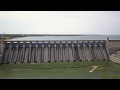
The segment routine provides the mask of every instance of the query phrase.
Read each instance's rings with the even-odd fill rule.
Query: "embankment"
[[[109,53],[112,54],[119,50],[120,50],[120,40],[109,40],[108,47]]]

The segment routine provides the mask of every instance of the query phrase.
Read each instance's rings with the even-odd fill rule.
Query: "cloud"
[[[4,33],[2,32],[9,33],[26,33],[43,34],[116,34],[120,33],[119,28],[120,30],[120,12],[118,11],[0,11],[0,33]]]

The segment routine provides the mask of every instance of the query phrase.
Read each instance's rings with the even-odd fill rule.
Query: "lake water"
[[[120,40],[120,35],[97,35],[93,36],[31,36],[18,38],[11,39],[14,40],[106,40],[107,37],[109,37],[109,40]]]

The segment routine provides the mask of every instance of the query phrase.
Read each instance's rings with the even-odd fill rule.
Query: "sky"
[[[101,34],[120,35],[120,11],[0,11],[0,34],[4,34],[2,33],[9,34]]]

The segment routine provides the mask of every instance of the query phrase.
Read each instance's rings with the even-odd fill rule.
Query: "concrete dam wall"
[[[120,40],[109,40],[108,47],[109,53],[111,54],[115,53],[115,52],[120,50]]]
[[[87,61],[104,60],[109,60],[109,53],[106,46],[106,41],[102,40],[101,42],[101,40],[95,41],[97,40],[83,41],[85,40],[81,41],[75,40],[77,41],[72,40],[68,40],[68,41],[63,40],[61,41],[4,41],[3,48],[3,53],[1,61],[0,59],[0,64],[13,63],[33,63],[50,62],[59,62],[76,61]]]

